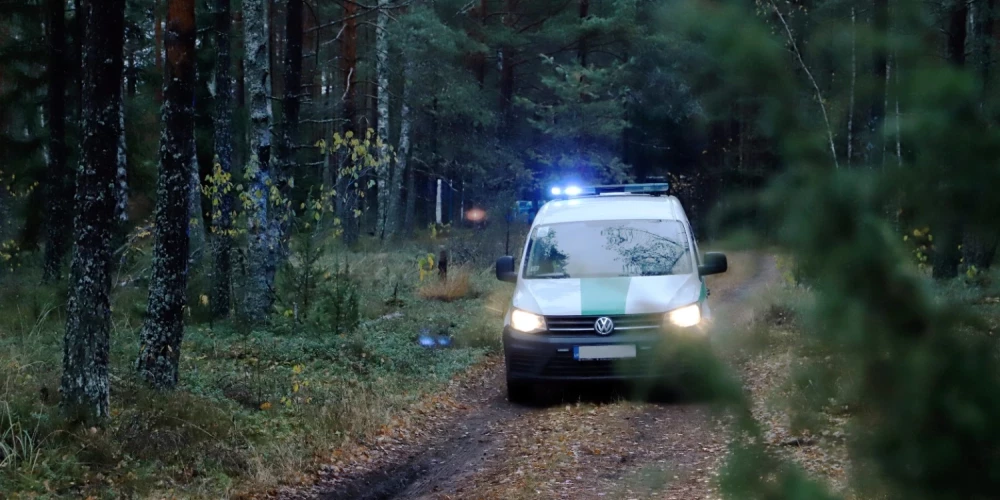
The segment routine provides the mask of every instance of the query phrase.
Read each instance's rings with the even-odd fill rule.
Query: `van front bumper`
[[[508,379],[522,381],[560,381],[605,380],[609,381],[655,379],[668,373],[670,364],[662,355],[669,334],[659,331],[639,333],[616,333],[606,337],[592,335],[553,335],[548,333],[528,334],[517,332],[505,327],[503,333],[503,341],[507,374]],[[606,360],[578,360],[574,358],[574,346],[634,345],[636,349],[636,358]]]

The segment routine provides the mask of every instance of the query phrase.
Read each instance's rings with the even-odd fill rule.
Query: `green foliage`
[[[833,405],[848,405],[851,425],[850,449],[856,469],[851,481],[861,496],[900,498],[987,498],[996,487],[996,478],[987,473],[1000,467],[993,451],[1000,442],[1000,434],[986,423],[1000,417],[995,395],[1000,383],[995,367],[998,349],[981,313],[933,291],[926,277],[911,264],[914,249],[919,263],[926,262],[926,252],[956,243],[940,236],[993,211],[996,198],[988,187],[996,174],[994,149],[1000,146],[994,127],[983,125],[984,116],[972,112],[979,103],[974,73],[948,64],[925,45],[937,32],[923,6],[909,3],[892,14],[901,27],[894,46],[902,66],[895,91],[906,114],[899,120],[900,157],[885,162],[880,155],[864,153],[873,169],[835,169],[816,104],[795,100],[816,91],[809,80],[794,73],[804,65],[782,45],[805,44],[823,35],[794,22],[797,40],[785,41],[783,20],[770,15],[748,23],[755,16],[733,3],[711,10],[696,8],[673,18],[712,55],[713,65],[704,72],[719,71],[731,77],[716,91],[721,95],[756,94],[765,98],[756,127],[772,138],[787,169],[759,198],[759,208],[776,230],[771,241],[794,259],[795,281],[809,283],[816,302],[802,316],[801,346],[824,354],[810,357],[797,373],[798,413],[829,411]],[[741,403],[735,407],[741,433],[727,467],[723,488],[734,498],[828,498],[819,485],[761,446],[758,426]],[[889,216],[901,202],[917,219],[930,221],[935,234],[921,228],[906,239],[893,231]],[[837,86],[824,95],[828,105],[848,99],[847,87]],[[825,31],[850,28],[825,18]],[[773,13],[777,4],[764,4],[761,11]]]

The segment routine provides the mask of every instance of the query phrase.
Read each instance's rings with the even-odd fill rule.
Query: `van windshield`
[[[685,226],[678,220],[619,220],[560,223],[536,227],[530,237],[524,274],[525,279],[594,278],[608,277],[658,276],[693,273],[693,268]]]

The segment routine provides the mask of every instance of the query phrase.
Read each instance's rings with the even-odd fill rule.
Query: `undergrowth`
[[[153,392],[133,376],[138,334],[148,292],[140,279],[117,284],[112,296],[111,417],[99,427],[75,427],[64,421],[58,407],[64,321],[64,286],[38,286],[40,276],[29,271],[5,277],[0,292],[0,487],[4,497],[64,496],[69,497],[171,496],[215,498],[266,489],[303,479],[338,446],[369,434],[487,354],[499,350],[502,311],[510,297],[510,287],[496,282],[490,270],[455,261],[449,282],[439,285],[436,275],[421,284],[416,263],[427,247],[407,242],[388,252],[379,249],[363,252],[336,249],[308,260],[309,269],[288,270],[278,284],[276,310],[270,325],[258,328],[238,320],[212,321],[205,298],[210,280],[194,276],[189,294],[188,324],[182,348],[180,388],[168,393]],[[455,339],[448,348],[427,349],[419,345],[418,336],[428,329]],[[432,281],[443,290],[441,297],[423,292]]]

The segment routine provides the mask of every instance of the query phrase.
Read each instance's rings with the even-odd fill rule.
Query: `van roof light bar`
[[[608,185],[584,186],[571,185],[564,187],[555,186],[551,188],[550,193],[552,197],[565,199],[580,196],[592,196],[604,194],[618,193],[625,194],[644,194],[654,196],[659,196],[669,194],[669,183],[662,182],[660,183],[622,184]]]
[[[593,186],[593,194],[617,193],[646,194],[656,196],[669,194],[669,183],[664,182],[661,183],[627,184]]]

